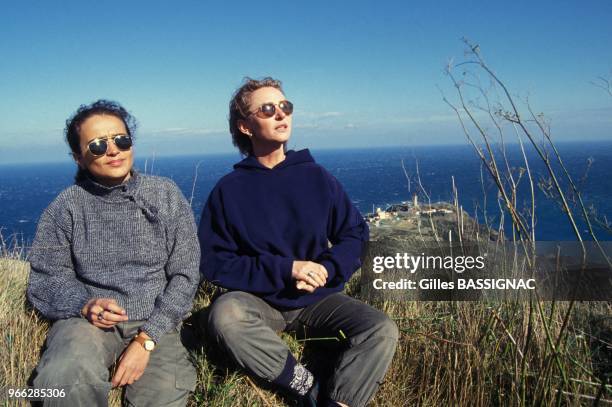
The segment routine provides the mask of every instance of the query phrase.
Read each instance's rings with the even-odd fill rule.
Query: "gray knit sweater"
[[[53,320],[80,316],[80,312],[85,303],[92,298],[114,298],[125,309],[130,320],[144,320],[143,330],[156,341],[165,333],[176,327],[190,311],[199,281],[199,267],[200,253],[192,210],[177,186],[170,179],[134,173],[130,180],[120,186],[107,188],[89,179],[67,188],[50,204],[41,217],[30,254],[31,271],[27,294],[29,301],[46,317]]]

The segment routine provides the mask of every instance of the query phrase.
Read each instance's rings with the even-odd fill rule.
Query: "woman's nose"
[[[277,106],[275,110],[276,116],[275,114],[275,118],[278,120],[281,120],[285,118],[286,116],[286,115],[282,110],[281,108]]]
[[[119,154],[120,151],[112,139],[109,139],[107,142],[107,149],[106,154],[110,156],[114,156],[118,154]]]

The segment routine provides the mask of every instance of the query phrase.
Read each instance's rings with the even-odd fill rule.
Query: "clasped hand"
[[[328,273],[324,266],[315,262],[307,261],[296,261],[293,262],[292,272],[292,276],[296,283],[296,288],[310,293],[314,292],[317,288],[325,286],[328,277]]]
[[[82,316],[89,320],[94,326],[101,328],[110,328],[120,322],[124,322],[128,320],[127,314],[124,308],[120,307],[117,303],[115,299],[109,298],[93,298],[84,305],[81,311]]]

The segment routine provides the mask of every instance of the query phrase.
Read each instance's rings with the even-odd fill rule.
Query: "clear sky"
[[[463,57],[463,35],[479,44],[484,56],[514,92],[529,96],[536,109],[550,115],[556,139],[612,139],[612,97],[589,83],[600,75],[612,75],[612,1],[514,1],[510,2],[476,1],[423,2],[393,1],[260,2],[146,1],[103,2],[65,1],[40,1],[3,2],[0,14],[0,163],[67,160],[68,149],[62,140],[63,121],[81,104],[104,98],[116,99],[137,117],[139,125],[138,155],[233,152],[227,126],[227,106],[231,95],[244,76],[275,76],[283,81],[286,95],[296,105],[292,146],[318,148],[364,147],[375,145],[463,144],[465,140],[456,119],[442,100],[438,87],[453,92],[442,70],[449,59]]]

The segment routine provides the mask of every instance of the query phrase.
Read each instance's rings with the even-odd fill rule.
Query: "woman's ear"
[[[76,163],[80,168],[85,169],[85,167],[83,163],[82,165],[83,156],[81,155],[75,154],[77,153],[72,152],[72,157]]]
[[[237,126],[240,131],[250,137],[252,136],[252,132],[248,126],[245,120],[240,119],[240,120],[237,121]]]

